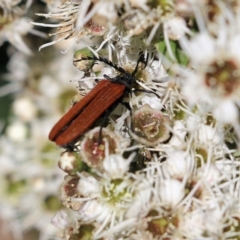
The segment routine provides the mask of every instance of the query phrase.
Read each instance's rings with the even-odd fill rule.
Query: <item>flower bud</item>
[[[89,167],[96,167],[100,169],[102,169],[102,162],[105,157],[105,154],[114,154],[118,152],[120,148],[118,138],[118,136],[106,128],[102,128],[102,138],[103,139],[99,140],[99,135],[100,127],[97,127],[87,133],[84,138],[81,145],[81,155],[83,159],[83,161],[87,163]]]
[[[74,201],[70,198],[74,197],[75,198],[79,196],[80,194],[78,191],[78,187],[79,179],[80,179],[77,175],[71,176],[69,175],[65,177],[64,181],[61,186],[60,191],[61,196],[60,197],[61,200],[63,205],[74,210],[76,210],[80,209],[80,208],[83,203],[78,201]]]
[[[148,145],[154,145],[160,142],[163,142],[167,140],[170,136],[170,132],[167,126],[169,126],[170,122],[169,117],[165,116],[161,111],[150,108],[149,105],[145,105],[142,107],[133,114],[132,122],[133,122],[132,127],[134,132],[132,134],[133,138],[142,143]]]
[[[181,181],[179,181],[175,179],[168,179],[170,180],[166,180],[160,184],[159,189],[159,196],[161,200],[164,205],[169,207],[170,208],[174,208],[183,198],[185,193],[184,191],[184,187]]]
[[[94,57],[93,53],[87,48],[82,49],[78,50],[74,53],[73,61],[73,65],[78,69],[81,71],[85,72],[89,72],[92,68],[94,64],[95,61],[93,60],[85,60],[79,61],[83,58],[92,57]]]
[[[158,237],[159,237],[165,234],[166,234],[167,230],[173,226],[178,226],[178,217],[173,215],[157,217],[160,215],[156,210],[151,210],[148,215],[148,225],[147,229],[153,236]]]
[[[84,167],[83,163],[80,158],[78,154],[74,152],[70,152],[66,151],[62,153],[61,152],[60,158],[58,162],[58,166],[65,172],[69,174],[74,174],[79,171],[80,172]]]
[[[95,227],[93,225],[89,224],[83,224],[85,225],[81,225],[76,233],[75,232],[71,233],[71,235],[66,239],[73,240],[80,240],[93,239],[93,234]]]

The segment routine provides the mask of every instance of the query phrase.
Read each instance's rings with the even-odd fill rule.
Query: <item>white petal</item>
[[[198,63],[201,64],[202,62],[211,61],[215,55],[215,44],[214,40],[209,34],[205,33],[202,33],[198,35],[190,41],[185,38],[180,38],[180,41],[183,48],[189,56],[193,61]]]
[[[108,174],[112,179],[123,178],[124,174],[128,172],[130,163],[132,160],[135,154],[132,154],[127,160],[125,159],[121,156],[116,154],[117,155],[110,155],[104,159],[103,163],[103,167]]]
[[[13,109],[14,113],[18,116],[24,121],[29,121],[33,119],[36,115],[37,111],[36,107],[33,103],[31,99],[28,97],[23,97],[16,100],[13,105]]]
[[[51,222],[53,225],[61,229],[65,229],[68,225],[69,224],[68,221],[68,217],[66,212],[62,210],[61,210],[59,211],[58,211],[52,219]]]
[[[8,125],[7,132],[8,137],[14,141],[19,142],[21,142],[25,140],[27,136],[27,127],[22,122],[18,121],[13,123],[9,126]]]
[[[90,197],[90,196],[98,194],[100,190],[99,189],[99,184],[97,180],[94,177],[90,176],[81,176],[81,177],[78,184],[78,191],[85,197]]]
[[[232,124],[236,123],[237,122],[239,117],[238,110],[234,103],[231,101],[223,101],[214,111],[214,115],[216,118],[217,119],[223,123]]]
[[[159,189],[159,195],[164,205],[171,207],[173,207],[177,205],[182,199],[184,196],[184,189],[183,185],[180,181],[173,179],[168,179],[170,180],[166,180],[160,184]]]
[[[191,160],[191,158],[186,152],[182,151],[173,151],[175,152],[168,153],[168,156],[167,161],[164,162],[163,165],[170,174],[171,176],[180,177],[184,177],[188,172],[190,168]]]

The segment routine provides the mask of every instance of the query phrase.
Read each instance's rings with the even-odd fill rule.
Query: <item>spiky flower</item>
[[[6,41],[10,42],[12,45],[20,51],[28,55],[31,54],[31,50],[29,48],[25,43],[22,37],[30,33],[42,35],[39,32],[32,29],[33,26],[30,24],[30,20],[31,19],[26,16],[25,16],[27,11],[30,6],[32,1],[30,0],[29,0],[24,3],[23,1],[7,0],[2,0],[0,4],[0,45],[1,45]]]

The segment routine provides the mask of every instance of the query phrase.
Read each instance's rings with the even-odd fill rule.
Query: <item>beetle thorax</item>
[[[135,76],[134,76],[131,74],[127,72],[125,74],[121,74],[117,76],[113,79],[113,82],[120,83],[126,86],[126,88],[130,90],[133,83],[137,81],[136,80]]]

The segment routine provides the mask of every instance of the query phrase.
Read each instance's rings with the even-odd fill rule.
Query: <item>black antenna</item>
[[[136,73],[138,69],[140,62],[144,63],[146,65],[147,60],[148,62],[148,55],[146,60],[145,61],[144,54],[142,53],[140,53],[140,55],[138,59],[137,64],[134,70],[131,75],[134,76],[135,76]]]
[[[81,59],[75,60],[73,61],[76,62],[77,62],[85,60],[93,60],[103,62],[108,65],[112,67],[118,71],[124,74],[129,73],[124,70],[124,69],[117,65],[105,58],[101,57],[97,57],[93,56],[95,57],[82,57]]]

